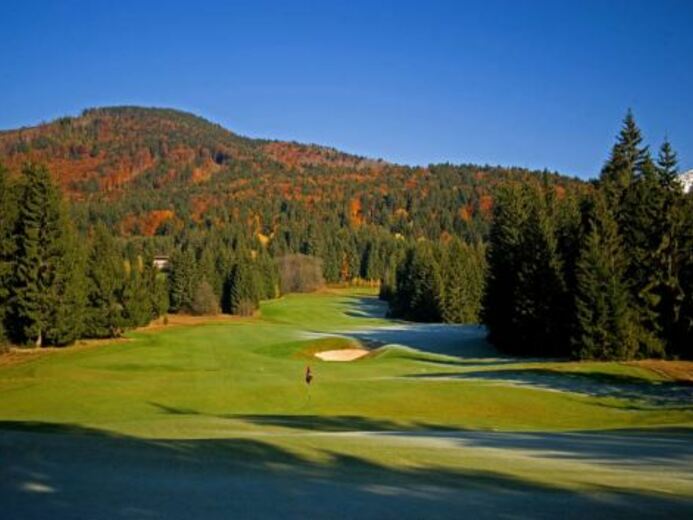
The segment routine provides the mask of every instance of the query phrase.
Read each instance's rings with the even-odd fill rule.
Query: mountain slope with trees
[[[438,238],[444,231],[478,239],[487,231],[496,184],[508,179],[523,180],[540,174],[522,169],[467,165],[437,165],[424,168],[402,166],[346,154],[326,147],[244,138],[194,115],[174,110],[132,107],[88,109],[78,117],[66,117],[47,124],[0,133],[0,160],[16,176],[27,162],[44,164],[73,204],[77,226],[83,230],[99,221],[127,236],[171,235],[184,228],[215,225],[232,221],[244,221],[250,233],[267,237],[288,231],[287,246],[294,249],[298,241],[320,240],[325,228],[378,226],[407,237]],[[576,182],[553,174],[546,174],[560,187]]]
[[[653,159],[630,112],[597,182],[585,183],[547,172],[466,165],[401,166],[357,157],[324,147],[247,139],[192,115],[170,110],[121,107],[89,110],[77,118],[64,118],[50,124],[0,134],[0,177],[0,296],[0,338],[37,346],[68,344],[80,337],[113,337],[168,312],[254,314],[261,300],[279,297],[282,291],[313,290],[324,282],[379,284],[381,297],[389,301],[391,316],[410,320],[454,323],[485,322],[492,342],[509,353],[539,356],[614,359],[692,355],[692,196],[684,194],[677,175],[677,157],[667,141]],[[168,255],[168,272],[158,272],[152,257]]]

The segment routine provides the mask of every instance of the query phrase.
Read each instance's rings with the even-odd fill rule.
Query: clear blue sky
[[[595,175],[605,159],[627,108],[632,107],[648,141],[656,148],[668,133],[685,169],[693,167],[693,0],[615,1],[450,1],[238,2],[68,1],[40,2],[3,0],[0,9],[0,129],[31,125],[95,106],[125,104],[173,107],[195,112],[244,135],[326,144],[354,153],[410,164],[445,161],[501,164],[553,169],[585,177]]]

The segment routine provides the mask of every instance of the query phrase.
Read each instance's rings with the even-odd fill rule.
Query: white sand
[[[314,355],[323,361],[351,361],[362,357],[368,354],[368,351],[363,349],[341,349],[337,350],[332,350],[319,352]]]

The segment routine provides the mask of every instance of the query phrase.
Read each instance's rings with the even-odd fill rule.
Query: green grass
[[[72,352],[67,350],[24,363],[0,369],[0,419],[58,422],[152,437],[207,436],[223,417],[231,429],[267,428],[237,417],[246,414],[336,416],[353,416],[392,428],[450,428],[546,431],[692,424],[693,412],[689,406],[663,406],[656,400],[658,385],[665,384],[660,376],[642,368],[612,363],[543,363],[509,360],[467,359],[393,347],[381,349],[368,358],[350,363],[322,362],[310,356],[317,351],[353,347],[357,340],[342,338],[310,338],[305,331],[334,331],[386,323],[382,319],[350,316],[346,312],[369,295],[353,292],[344,294],[292,295],[263,305],[261,318],[230,323],[180,327],[128,334],[131,340]],[[592,395],[591,388],[622,384],[642,387],[641,393],[617,392]],[[311,364],[316,378],[309,395],[302,376],[306,362]],[[563,379],[566,385],[550,388],[556,379]],[[171,422],[185,422],[185,428],[171,428]],[[578,392],[564,391],[575,385]],[[187,410],[175,415],[171,410]]]
[[[263,469],[281,463],[284,456],[314,472],[348,459],[346,478],[355,478],[372,466],[407,478],[426,468],[427,479],[457,471],[471,476],[493,471],[502,477],[565,490],[617,489],[621,492],[651,494],[658,490],[683,496],[693,496],[690,474],[641,471],[633,466],[591,464],[585,459],[608,460],[608,452],[595,451],[589,431],[601,434],[631,429],[636,439],[642,429],[687,436],[693,421],[689,390],[643,368],[615,363],[544,362],[500,357],[488,346],[488,356],[466,358],[464,340],[439,354],[404,346],[379,346],[371,356],[349,363],[323,362],[311,357],[317,351],[353,347],[359,341],[346,332],[394,324],[382,318],[368,316],[378,306],[371,292],[353,290],[289,296],[263,304],[259,318],[129,333],[129,341],[49,353],[18,364],[0,367],[0,427],[41,431],[48,427],[163,442],[251,439],[286,455],[262,462]],[[566,457],[537,456],[543,436],[560,446],[570,445],[573,434],[586,452]],[[475,447],[474,435],[489,431],[512,432],[512,450],[502,443],[495,447],[485,436]],[[303,381],[304,368],[309,362],[316,378],[309,389]],[[340,333],[346,337],[324,337],[327,332]],[[471,435],[460,445],[457,435]],[[537,438],[538,448],[524,445]]]

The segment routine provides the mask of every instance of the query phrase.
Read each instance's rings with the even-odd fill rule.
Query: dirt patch
[[[324,361],[339,361],[343,362],[358,359],[367,355],[369,351],[362,349],[350,348],[352,349],[344,349],[324,351],[315,353],[315,356]]]
[[[626,364],[648,369],[668,379],[682,383],[693,384],[693,361],[679,361],[657,360],[642,360],[629,362]]]

